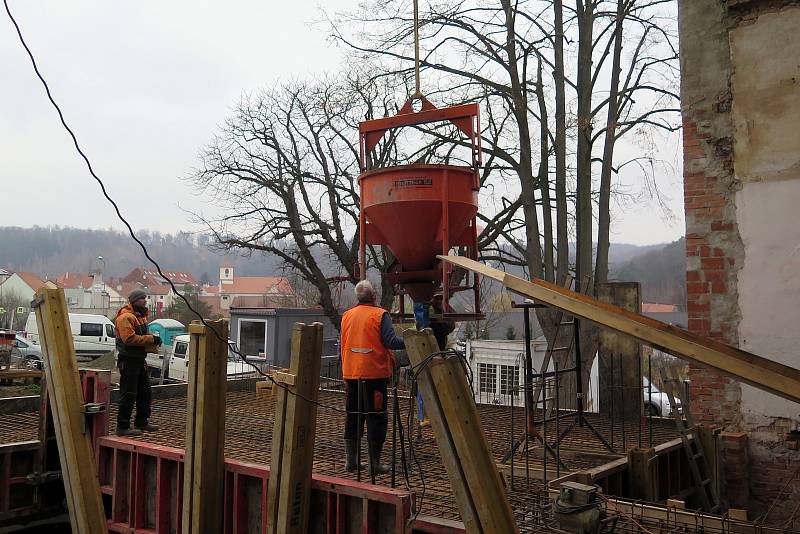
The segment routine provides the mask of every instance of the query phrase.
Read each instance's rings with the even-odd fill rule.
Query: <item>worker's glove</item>
[[[160,347],[162,345],[162,341],[159,335],[157,334],[153,334],[153,341],[156,345]]]

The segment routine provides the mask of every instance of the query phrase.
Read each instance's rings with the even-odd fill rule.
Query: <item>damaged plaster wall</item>
[[[800,340],[795,319],[800,309],[800,166],[800,40],[796,37],[800,24],[800,8],[793,8],[760,15],[756,23],[738,25],[729,35],[733,72],[731,82],[734,135],[734,171],[737,181],[742,184],[735,197],[737,222],[744,249],[744,263],[738,274],[738,289],[741,318],[738,329],[741,348],[794,367],[800,367]],[[741,401],[745,427],[753,428],[769,424],[771,418],[787,418],[800,425],[800,404],[790,402],[743,384]]]

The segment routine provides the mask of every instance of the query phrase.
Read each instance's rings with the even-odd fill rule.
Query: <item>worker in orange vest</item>
[[[390,470],[390,466],[379,463],[386,436],[388,423],[387,411],[387,388],[395,368],[395,358],[392,350],[405,349],[404,341],[396,335],[388,312],[376,304],[376,290],[370,281],[362,280],[355,286],[355,294],[358,304],[343,314],[341,325],[341,348],[342,372],[346,390],[346,421],[344,434],[346,455],[346,470],[352,472],[358,468],[356,443],[363,433],[363,420],[366,420],[370,469],[373,474],[387,474]],[[361,407],[359,405],[359,383],[363,383]],[[359,429],[359,420],[362,424]]]

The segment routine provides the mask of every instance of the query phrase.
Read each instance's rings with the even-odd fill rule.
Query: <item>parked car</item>
[[[645,414],[656,416],[668,416],[673,415],[673,408],[669,400],[669,396],[653,384],[650,390],[650,383],[647,377],[642,377],[643,383],[643,392],[644,408]],[[676,397],[675,401],[680,414],[680,399]]]
[[[15,338],[14,346],[12,350],[12,357],[17,358],[24,362],[27,367],[35,369],[43,369],[43,358],[41,346],[35,343],[31,340],[17,334]]]
[[[172,381],[186,382],[188,380],[189,360],[189,350],[190,334],[175,336],[172,347],[166,357],[169,357],[169,362],[167,378]],[[258,372],[248,363],[244,362],[240,356],[230,350],[228,351],[227,372],[227,379],[251,377],[258,375]],[[266,365],[266,357],[246,356],[247,361],[257,366],[261,369],[265,369]]]
[[[108,318],[102,315],[69,313],[69,322],[73,337],[74,345],[77,357],[84,359],[95,359],[110,352],[115,351],[115,336],[114,323]],[[26,323],[26,338],[38,344],[39,338],[38,325],[36,320],[35,313],[31,312]]]

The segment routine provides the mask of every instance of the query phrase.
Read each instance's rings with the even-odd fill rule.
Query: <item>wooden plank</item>
[[[293,376],[292,385],[273,388],[276,399],[270,472],[267,496],[267,532],[271,534],[303,534],[307,533],[310,515],[310,497],[316,424],[317,406],[314,402],[318,399],[323,335],[323,327],[321,323],[308,324],[296,323],[293,328],[291,361],[288,373],[282,373],[284,377]]]
[[[228,320],[208,321],[210,328],[195,320],[190,326],[189,367],[187,402],[186,451],[184,467],[182,523],[184,533],[193,534],[222,531],[224,464],[225,404],[228,346]]]
[[[538,279],[529,281],[506,273],[465,257],[439,255],[440,259],[499,281],[510,290],[599,325],[633,337],[653,347],[670,353],[683,359],[713,368],[750,385],[796,402],[800,402],[800,370],[760,356],[696,335],[673,326],[562,288],[554,284]]]
[[[658,501],[657,482],[657,465],[655,461],[655,449],[651,448],[634,448],[628,452],[628,471],[631,494],[631,498],[652,502]]]
[[[62,289],[40,288],[31,306],[35,309],[45,369],[47,393],[55,430],[71,525],[73,532],[107,533],[107,524],[89,435],[85,430],[84,402],[66,302]]]
[[[721,488],[722,458],[720,449],[719,436],[721,429],[702,425],[695,427],[697,443],[702,449],[706,460],[706,464],[709,470],[708,474],[712,481],[715,494],[719,497],[722,493]]]
[[[685,509],[685,501],[676,499],[667,499],[666,503],[666,507],[669,508],[681,509],[681,510]]]
[[[748,510],[731,508],[728,511],[728,517],[734,520],[741,521],[748,521]]]
[[[423,381],[419,383],[431,423],[467,532],[474,533],[519,532],[508,499],[507,492],[490,451],[461,361],[455,356],[437,356],[429,361],[422,369]],[[438,351],[438,346],[430,328],[419,332],[409,329],[403,333],[411,363],[418,366],[427,359],[431,353]]]
[[[747,523],[739,523],[735,521],[744,521],[730,515],[730,510],[727,518],[693,511],[639,503],[632,503],[627,501],[608,498],[605,502],[606,509],[626,517],[634,517],[641,523],[645,525],[660,525],[669,524],[675,528],[679,526],[685,528],[687,532],[726,532],[748,534],[784,534],[785,529]]]

